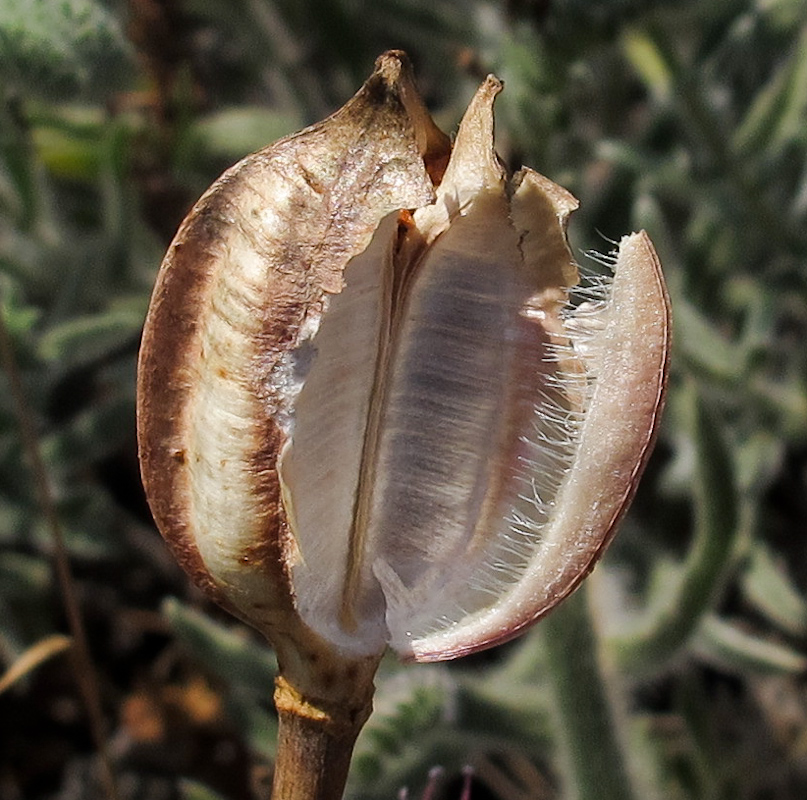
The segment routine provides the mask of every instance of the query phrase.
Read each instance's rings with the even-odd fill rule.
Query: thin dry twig
[[[54,634],[46,637],[25,650],[9,667],[0,677],[0,695],[45,661],[70,648],[72,641],[70,637],[59,634]]]
[[[19,426],[22,443],[32,471],[39,506],[50,531],[54,547],[54,561],[57,580],[68,625],[73,642],[70,653],[74,677],[84,704],[93,741],[100,761],[102,783],[109,800],[119,800],[116,778],[109,753],[105,723],[99,689],[98,674],[90,653],[75,589],[73,577],[49,478],[41,453],[39,440],[30,412],[5,318],[2,295],[0,295],[0,362],[8,377],[12,399]]]

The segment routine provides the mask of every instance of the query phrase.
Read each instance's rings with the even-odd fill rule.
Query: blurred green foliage
[[[224,715],[258,764],[270,758],[275,724],[270,702],[273,660],[264,644],[202,602],[166,556],[139,491],[134,442],[134,378],[139,333],[160,258],[189,205],[224,167],[270,141],[325,116],[357,89],[381,50],[407,49],[438,123],[452,130],[475,85],[490,71],[506,81],[496,112],[501,155],[514,167],[526,163],[573,190],[582,202],[570,231],[580,261],[632,229],[647,228],[658,249],[673,298],[675,341],[669,401],[657,448],[628,520],[582,596],[597,610],[588,616],[578,600],[520,642],[454,666],[404,667],[386,661],[379,677],[376,711],[357,747],[350,796],[366,800],[394,797],[403,785],[419,793],[433,764],[446,767],[445,798],[464,763],[477,765],[476,797],[802,798],[807,792],[807,536],[807,7],[802,0],[723,0],[714,3],[641,0],[321,0],[4,0],[0,5],[0,300],[69,546],[117,744],[133,737],[121,704],[140,687],[199,672],[226,698]],[[51,545],[26,462],[6,376],[0,375],[0,662],[6,664],[64,623],[51,576]],[[92,759],[91,747],[35,695],[65,691],[45,668],[0,699],[0,796],[60,799],[82,772],[68,760]],[[120,747],[126,797],[248,798],[220,766],[221,782],[198,775],[186,759],[154,778],[155,767]],[[568,738],[610,727],[624,760],[621,795],[584,784],[584,759],[601,743]],[[45,742],[72,741],[62,760],[33,775],[21,766],[34,757],[39,724]],[[570,680],[576,693],[605,690],[609,708],[567,702]],[[589,687],[574,662],[576,647],[592,658]],[[565,727],[558,715],[588,715]]]

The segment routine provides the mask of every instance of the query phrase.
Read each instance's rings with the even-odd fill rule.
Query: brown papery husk
[[[292,491],[284,481],[284,457],[293,452],[290,420],[300,409],[301,388],[294,386],[294,359],[327,324],[321,320],[346,287],[344,272],[350,262],[374,257],[373,245],[390,230],[398,259],[415,263],[452,223],[455,203],[464,207],[493,186],[513,213],[506,218],[513,251],[525,250],[524,268],[553,266],[534,287],[536,311],[547,317],[547,339],[565,341],[560,310],[577,278],[565,238],[565,222],[577,203],[565,190],[527,169],[514,181],[512,198],[492,144],[492,103],[502,84],[490,76],[477,94],[458,137],[457,159],[449,162],[449,141],[434,125],[418,95],[404,54],[390,51],[379,59],[374,73],[353,99],[327,120],[248,157],[224,174],[198,202],[178,231],[160,270],[143,336],[138,379],[138,439],[144,485],[157,525],[183,568],[211,598],[262,632],[277,650],[279,669],[275,697],[280,726],[273,794],[274,800],[337,800],[342,797],[354,743],[371,710],[374,676],[385,645],[381,616],[360,636],[350,627],[361,625],[363,581],[370,578],[360,535],[354,536],[355,574],[343,595],[342,639],[332,639],[322,623],[332,595],[322,591],[342,564],[335,549],[305,547],[332,541],[315,525],[295,529]],[[645,233],[625,237],[618,259],[611,313],[603,342],[604,357],[570,481],[558,498],[557,535],[575,542],[582,529],[589,533],[585,547],[570,546],[545,581],[538,566],[493,607],[398,649],[400,655],[423,661],[450,659],[513,638],[573,590],[593,566],[627,508],[651,448],[666,385],[670,311],[656,255]],[[304,567],[319,606],[297,596]],[[324,517],[332,516],[334,502],[326,496]],[[377,476],[363,459],[368,485]],[[519,197],[528,213],[520,218]]]
[[[327,120],[248,157],[228,171],[201,198],[179,229],[160,270],[144,331],[138,369],[138,441],[143,482],[156,523],[184,570],[212,599],[264,633],[277,651],[280,674],[276,698],[281,723],[274,796],[279,800],[324,800],[341,797],[355,738],[370,712],[374,676],[381,652],[350,654],[333,647],[299,618],[289,571],[298,551],[284,509],[276,462],[287,434],[266,408],[283,409],[284,395],[267,395],[267,376],[322,310],[327,294],[342,291],[344,266],[367,247],[382,218],[404,207],[416,208],[434,200],[433,180],[441,178],[450,150],[449,139],[434,126],[415,88],[408,59],[398,51],[380,56],[373,74],[353,99]],[[206,396],[222,400],[209,406],[220,416],[194,428],[197,404]],[[216,339],[209,320],[229,313],[234,322],[227,339]],[[197,440],[208,434],[229,445],[231,453],[212,456]],[[212,526],[204,511],[220,500],[224,504]],[[226,503],[241,492],[248,503],[229,512]]]

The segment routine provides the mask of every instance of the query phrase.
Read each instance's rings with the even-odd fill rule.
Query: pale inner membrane
[[[406,642],[445,627],[493,603],[504,588],[518,580],[541,540],[540,531],[573,457],[579,416],[566,400],[566,378],[559,377],[559,366],[566,355],[563,344],[551,343],[538,310],[529,308],[531,284],[518,250],[518,240],[494,194],[484,195],[435,242],[408,299],[389,380],[389,401],[385,415],[369,540],[373,571],[384,589],[390,644],[406,651]]]
[[[350,262],[344,274],[345,286],[341,293],[331,296],[319,330],[313,339],[303,342],[293,355],[304,384],[296,403],[291,443],[281,455],[280,468],[289,519],[300,550],[301,562],[294,566],[293,577],[297,606],[302,618],[334,642],[348,638],[338,619],[367,420],[376,378],[376,362],[378,343],[388,319],[391,285],[391,249],[395,241],[396,214],[383,221],[368,248]],[[382,615],[364,616],[350,638],[361,640],[376,649],[387,639]]]
[[[433,246],[407,298],[397,332],[394,361],[388,366],[388,399],[379,446],[379,461],[369,529],[369,562],[384,561],[395,572],[403,588],[420,596],[427,585],[437,586],[450,582],[452,566],[478,543],[479,527],[484,527],[492,489],[499,469],[518,344],[518,311],[527,291],[525,276],[519,266],[516,236],[493,204],[477,203],[467,216],[457,219]],[[479,237],[492,212],[500,219],[506,235]]]
[[[302,560],[293,571],[299,613],[319,632],[348,649],[374,647],[379,640],[405,650],[406,641],[439,630],[492,604],[500,589],[517,581],[541,541],[541,528],[571,462],[577,437],[580,409],[566,399],[569,377],[558,376],[568,346],[546,333],[541,310],[530,306],[531,279],[519,252],[519,236],[509,223],[507,199],[501,191],[483,191],[432,245],[398,296],[392,297],[393,262],[376,237],[375,247],[347,265],[345,290],[332,298],[318,333],[308,345],[311,367],[297,402],[291,443],[282,456],[281,471]]]

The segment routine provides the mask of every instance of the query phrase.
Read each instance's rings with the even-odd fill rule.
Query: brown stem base
[[[341,800],[347,778],[352,752],[357,736],[370,714],[372,687],[362,707],[330,707],[306,700],[281,676],[276,680],[275,703],[279,717],[279,736],[271,800]]]

